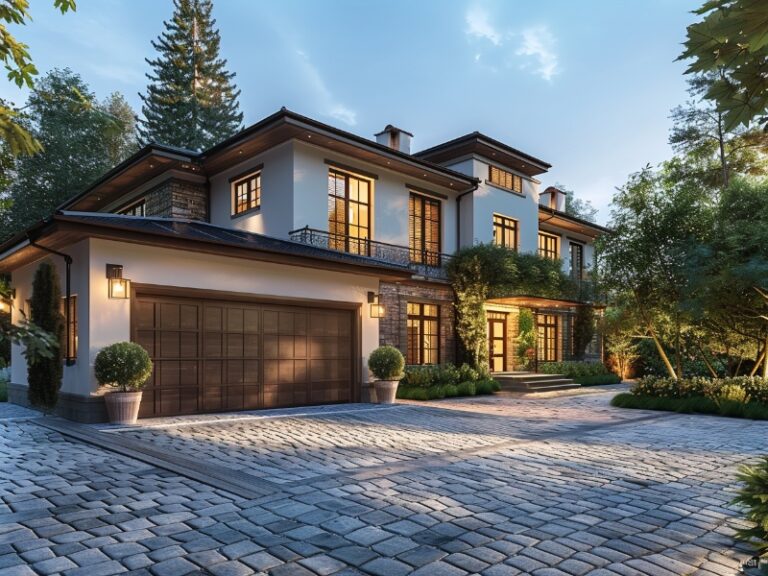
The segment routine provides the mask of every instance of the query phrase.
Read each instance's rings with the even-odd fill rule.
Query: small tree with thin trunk
[[[56,345],[50,357],[34,358],[28,357],[28,397],[31,404],[46,410],[52,410],[57,403],[63,372],[63,349],[61,345],[64,335],[64,321],[60,310],[61,294],[57,273],[53,265],[44,261],[38,268],[34,276],[30,310],[32,323],[49,333],[55,336]]]

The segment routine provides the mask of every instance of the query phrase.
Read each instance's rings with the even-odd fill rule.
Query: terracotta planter
[[[105,400],[110,422],[114,424],[130,425],[136,423],[139,411],[142,394],[141,390],[136,392],[112,392],[105,395]]]
[[[374,387],[376,395],[376,402],[382,404],[390,404],[395,403],[397,389],[399,381],[397,380],[378,380],[374,382]]]

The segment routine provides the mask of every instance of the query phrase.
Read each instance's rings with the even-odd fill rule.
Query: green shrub
[[[560,374],[570,378],[575,378],[596,376],[600,376],[610,374],[610,372],[602,362],[578,361],[563,361],[561,362],[552,362],[540,363],[539,368],[539,372],[550,374]]]
[[[573,381],[583,386],[592,386],[614,384],[620,383],[621,379],[618,375],[611,373],[608,374],[592,376],[575,377]]]
[[[402,377],[405,361],[401,352],[396,348],[392,346],[381,346],[373,351],[369,357],[368,366],[375,377],[379,380],[398,380]]]
[[[754,546],[762,558],[768,557],[768,456],[763,456],[755,466],[742,465],[737,476],[742,485],[733,503],[743,506],[745,510],[745,517],[753,525],[748,528],[737,529],[737,538]]]
[[[459,383],[458,388],[459,392],[459,396],[475,396],[477,392],[476,390],[476,386],[475,382],[469,381]]]
[[[754,402],[746,403],[730,400],[724,400],[717,402],[712,398],[703,396],[685,397],[685,398],[639,395],[632,393],[622,393],[614,397],[611,401],[611,405],[623,408],[655,410],[685,413],[713,414],[722,416],[760,420],[768,420],[768,405]]]
[[[137,391],[143,387],[152,372],[153,365],[148,353],[140,345],[130,342],[119,342],[103,348],[97,355],[94,364],[94,370],[97,381],[101,384],[120,388],[122,392]]]
[[[0,402],[7,402],[8,398],[8,380],[4,378],[0,378]]]
[[[714,400],[722,398],[741,401],[743,403],[755,402],[768,404],[768,380],[758,377],[737,377],[719,378],[693,377],[676,380],[671,378],[650,376],[639,379],[631,388],[631,393],[639,395],[656,396],[670,398],[689,398],[699,396],[705,396]]]
[[[459,396],[458,385],[450,384],[443,387],[444,394],[446,398],[455,397]]]
[[[476,382],[476,395],[484,395],[493,394],[497,389],[498,383],[491,379],[484,379]]]

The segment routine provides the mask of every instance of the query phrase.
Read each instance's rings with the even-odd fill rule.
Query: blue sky
[[[655,164],[668,157],[669,110],[685,100],[684,64],[674,61],[699,1],[679,0],[378,0],[215,0],[214,12],[222,37],[222,51],[241,91],[240,103],[248,125],[284,106],[367,137],[391,123],[415,133],[415,151],[477,129],[554,165],[542,178],[543,187],[559,181],[601,209],[599,219],[605,222],[614,188],[647,163]],[[68,66],[82,75],[100,98],[120,90],[138,112],[148,66],[143,59],[153,56],[152,42],[173,10],[170,0],[79,0],[77,12],[62,16],[52,8],[52,0],[35,0],[31,7],[34,23],[14,30],[29,46],[39,71]],[[6,82],[0,82],[0,96],[22,103],[26,95]]]

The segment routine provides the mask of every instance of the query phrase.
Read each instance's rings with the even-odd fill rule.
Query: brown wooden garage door
[[[132,315],[132,338],[148,350],[154,362],[154,372],[144,390],[140,417],[293,406],[353,401],[353,365],[355,341],[352,310],[347,310],[145,295],[138,294],[135,300]]]

